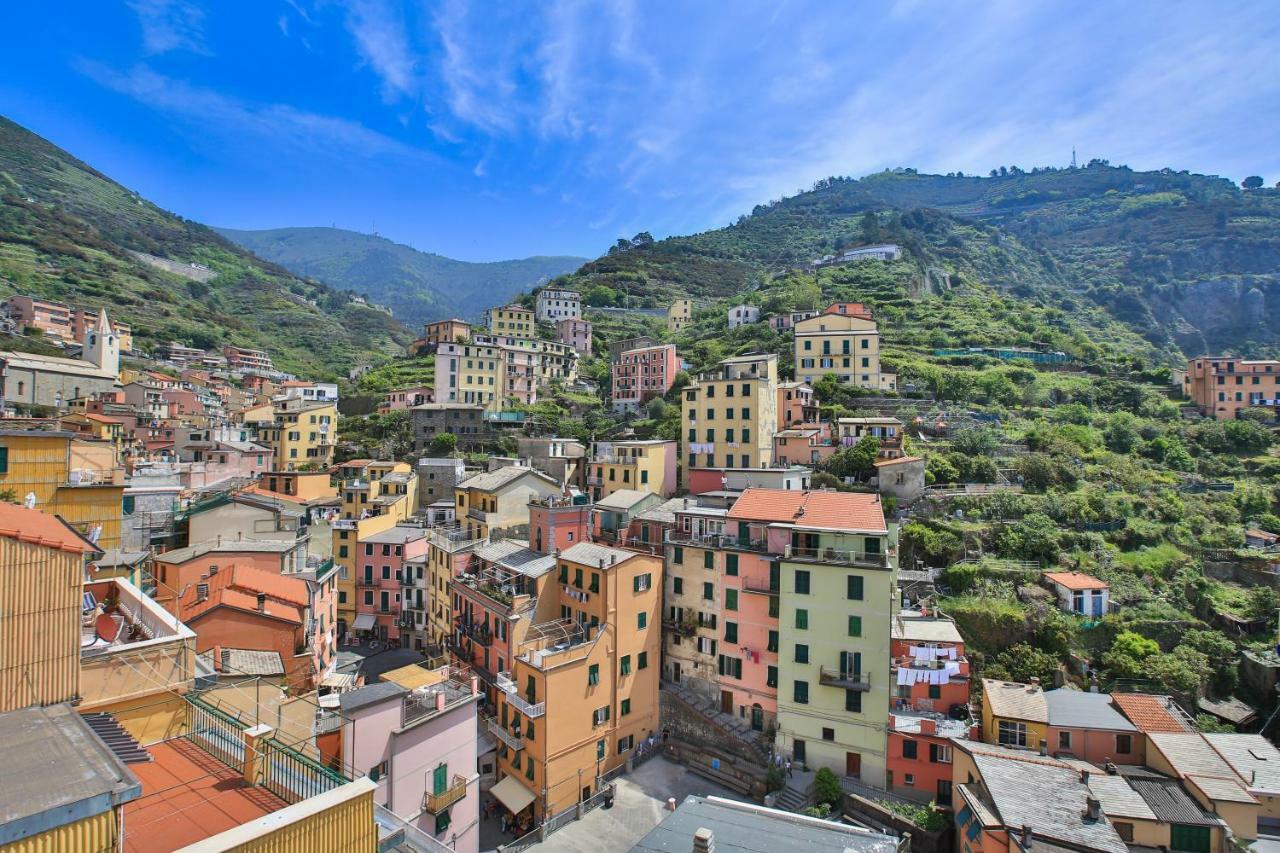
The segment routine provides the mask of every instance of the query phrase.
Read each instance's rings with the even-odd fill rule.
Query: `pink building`
[[[672,386],[680,367],[674,343],[648,347],[624,351],[612,365],[613,405],[615,410],[636,410],[649,399],[666,394]]]
[[[537,399],[538,375],[537,364],[538,354],[530,350],[503,347],[500,352],[506,359],[504,396],[526,405],[532,405]]]
[[[376,782],[375,802],[400,816],[414,816],[407,822],[458,853],[476,853],[479,848],[479,778],[477,772],[477,707],[479,692],[474,679],[465,679],[441,669],[441,681],[410,691],[392,682],[380,682],[340,694],[341,752],[344,765]]]
[[[803,424],[812,425],[819,420],[818,402],[811,386],[802,382],[785,382],[778,385],[777,395],[778,425],[780,429]]]
[[[565,550],[577,543],[588,540],[591,527],[591,503],[575,503],[573,499],[560,496],[554,496],[529,503],[529,546],[535,551],[546,554],[550,554]]]
[[[383,401],[378,405],[377,412],[384,414],[392,411],[405,410],[420,405],[434,402],[434,389],[426,384],[396,389],[386,392]]]
[[[413,626],[405,624],[402,618],[402,579],[405,569],[405,560],[424,557],[428,547],[427,531],[415,525],[402,524],[364,538],[357,544],[356,571],[356,617],[352,626],[354,631],[375,636],[380,640],[398,642],[403,631]]]
[[[774,462],[780,466],[799,465],[815,465],[824,461],[842,446],[831,437],[830,423],[811,423],[779,430],[774,436]]]
[[[580,353],[590,354],[592,345],[592,324],[588,321],[578,318],[565,318],[556,323],[557,338],[560,342],[571,346]]]
[[[162,398],[168,405],[168,410],[171,417],[194,416],[203,416],[206,412],[204,404],[200,402],[198,395],[193,391],[180,388],[167,388],[162,393]]]

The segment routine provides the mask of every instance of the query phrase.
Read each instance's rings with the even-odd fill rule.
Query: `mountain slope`
[[[0,299],[21,292],[93,307],[101,305],[133,326],[136,346],[146,350],[171,338],[209,349],[228,343],[267,349],[279,368],[318,378],[347,376],[352,366],[396,352],[411,336],[385,313],[368,309],[316,282],[301,280],[280,267],[262,261],[206,227],[164,211],[16,123],[0,117]],[[192,262],[208,267],[214,276],[199,282],[174,270],[188,269]],[[143,255],[174,262],[147,261]]]
[[[411,326],[452,316],[476,317],[485,309],[549,279],[575,270],[588,259],[564,256],[537,256],[523,259],[484,263],[466,262],[416,250],[380,237],[340,229],[322,228],[287,228],[253,231],[218,229],[224,236],[264,258],[304,276],[313,277],[334,287],[366,295],[371,301],[389,307],[397,318]]]
[[[662,305],[684,291],[705,299],[752,289],[776,274],[843,247],[882,239],[902,243],[916,269],[912,293],[930,292],[968,280],[986,283],[1011,294],[1071,311],[1097,305],[1140,334],[1169,359],[1215,351],[1233,351],[1258,355],[1280,352],[1280,193],[1272,189],[1243,192],[1223,179],[1170,171],[1142,172],[1096,163],[1081,169],[1020,172],[984,178],[916,174],[912,169],[881,173],[858,180],[835,178],[818,182],[813,190],[758,208],[730,227],[661,241],[622,241],[610,254],[584,266],[573,278],[597,304]]]

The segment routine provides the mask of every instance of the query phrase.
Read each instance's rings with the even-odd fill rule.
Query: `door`
[[[855,778],[860,778],[861,760],[860,754],[856,752],[846,752],[846,764],[845,775]]]
[[[447,787],[447,765],[441,764],[433,770],[433,794],[438,795],[444,793]]]
[[[722,690],[721,695],[721,712],[732,715],[733,711],[733,695],[732,691],[726,691]]]
[[[799,739],[793,740],[793,758],[795,762],[802,764],[806,763],[806,741]]]
[[[1208,853],[1211,849],[1211,832],[1209,826],[1199,826],[1174,824],[1171,828],[1171,850],[1190,853]]]
[[[680,663],[672,661],[672,679],[674,683],[680,683],[681,674]]]
[[[762,732],[764,727],[763,724],[764,720],[762,707],[758,704],[754,704],[751,710],[751,727],[753,731]]]

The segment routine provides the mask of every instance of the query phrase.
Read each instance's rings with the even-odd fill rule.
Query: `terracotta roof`
[[[250,567],[234,566],[225,569],[201,581],[209,585],[208,596],[204,601],[197,601],[198,584],[192,584],[183,593],[180,610],[182,620],[193,620],[220,606],[253,612],[264,612],[267,616],[302,625],[302,610],[309,604],[307,583],[302,579],[286,577]],[[259,593],[267,595],[263,611],[258,610],[257,597]]]
[[[912,456],[904,456],[880,461],[873,463],[874,467],[886,467],[901,464],[920,462],[924,461],[922,457]]]
[[[888,532],[879,495],[829,491],[804,491],[755,488],[747,488],[738,499],[728,513],[727,518],[790,523],[798,527],[843,530],[862,530]]]
[[[1157,733],[1161,732],[1184,733],[1191,731],[1178,715],[1170,711],[1168,706],[1173,702],[1169,697],[1146,694],[1126,693],[1112,693],[1112,700],[1126,717],[1143,733]]]
[[[1076,571],[1068,572],[1045,572],[1044,577],[1055,583],[1073,591],[1095,589],[1109,589],[1109,584],[1088,574]]]
[[[71,527],[59,516],[11,503],[0,502],[0,536],[72,553],[84,554],[99,553],[99,549]]]

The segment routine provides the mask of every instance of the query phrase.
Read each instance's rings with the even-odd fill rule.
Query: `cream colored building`
[[[499,308],[492,308],[486,311],[486,325],[490,332],[496,335],[505,335],[517,337],[533,337],[535,326],[535,312],[517,305],[507,305]]]
[[[815,383],[828,374],[834,374],[841,382],[864,388],[879,389],[883,388],[880,361],[880,341],[878,327],[870,310],[859,303],[834,303],[819,315],[796,323],[794,329],[795,379],[800,382]]]
[[[688,326],[691,321],[693,304],[691,299],[679,298],[672,303],[667,312],[667,331],[678,331]]]
[[[682,435],[684,446],[682,483],[687,489],[690,481],[690,471],[695,468],[765,468],[773,462],[773,437],[778,425],[777,398],[778,376],[777,355],[757,354],[726,359],[685,389],[682,410]]]

